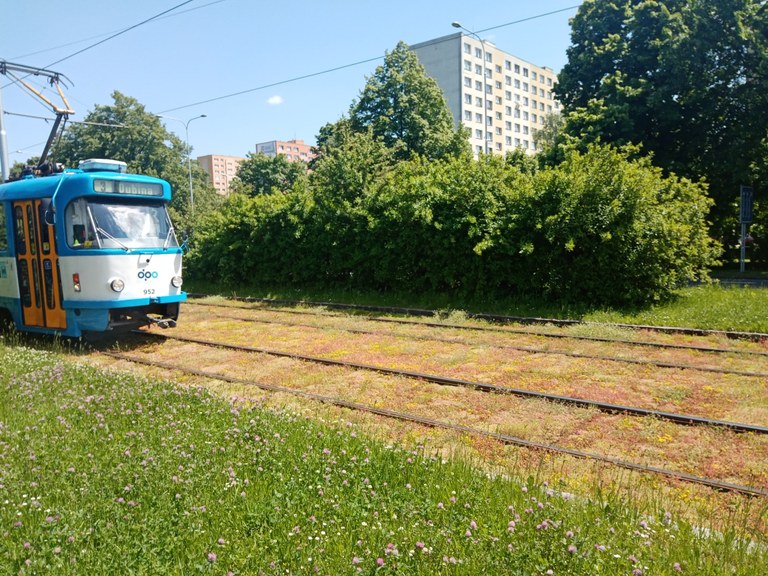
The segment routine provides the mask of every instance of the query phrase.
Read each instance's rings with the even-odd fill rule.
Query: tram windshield
[[[119,201],[81,198],[70,203],[65,210],[65,222],[68,245],[74,248],[101,248],[129,250],[147,248],[176,248],[178,244],[165,204],[124,199]]]

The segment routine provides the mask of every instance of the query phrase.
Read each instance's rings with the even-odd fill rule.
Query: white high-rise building
[[[545,118],[548,114],[559,113],[560,107],[552,91],[557,76],[552,69],[532,64],[501,50],[490,42],[462,32],[409,46],[416,54],[429,76],[434,78],[443,91],[457,126],[460,121],[470,130],[470,141],[476,156],[479,152],[502,154],[520,148],[529,153],[535,153],[534,134],[544,126]]]

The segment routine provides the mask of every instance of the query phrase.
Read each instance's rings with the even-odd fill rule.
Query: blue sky
[[[0,30],[0,58],[14,63],[47,68],[63,74],[72,82],[64,92],[75,113],[70,120],[81,120],[97,105],[111,105],[113,90],[135,98],[150,112],[176,118],[165,120],[166,127],[185,139],[185,122],[204,113],[206,117],[188,122],[189,140],[195,156],[209,154],[245,156],[258,142],[298,138],[313,144],[320,127],[345,115],[383,58],[401,40],[411,45],[455,32],[450,23],[457,20],[501,49],[537,65],[560,69],[565,63],[570,37],[569,20],[582,0],[457,0],[321,1],[193,0],[180,6],[185,0],[3,0]],[[40,154],[51,124],[21,115],[53,117],[51,110],[0,75],[4,108],[7,113],[4,118],[11,164]],[[38,89],[46,86],[41,79],[29,78]],[[45,94],[58,103],[56,93],[47,88]],[[147,23],[139,24],[177,6],[174,10]],[[134,25],[123,34],[109,38]]]

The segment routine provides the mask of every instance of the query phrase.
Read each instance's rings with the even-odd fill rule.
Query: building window
[[[495,87],[498,89],[501,89],[502,87],[502,85],[500,81],[496,81],[495,83]]]
[[[468,94],[464,94],[464,103],[470,105],[472,104],[473,98],[472,100],[472,95],[467,93]]]
[[[480,139],[484,138],[483,137],[483,131],[480,129],[476,129],[475,132],[475,138]]]
[[[507,146],[511,146],[512,144],[512,138],[508,136],[506,137],[505,138],[505,143]]]
[[[522,86],[522,90],[525,92],[528,92],[529,90],[529,85],[527,82],[523,82]]]
[[[505,100],[510,100],[512,99],[512,95],[511,91],[505,91]]]
[[[517,123],[514,126],[514,130],[516,133],[520,133],[521,131],[521,125]]]
[[[475,105],[478,107],[482,107],[483,105],[483,99],[480,97],[476,97],[475,100]]]
[[[483,83],[480,81],[475,81],[475,89],[479,91],[482,91],[483,87]]]
[[[495,69],[497,73],[501,73],[502,70],[500,65],[496,65],[495,68]]]
[[[519,79],[515,79],[514,82],[514,86],[516,89],[520,89],[521,88],[521,84]]]
[[[512,130],[512,124],[510,121],[506,121],[505,124],[505,130],[510,131]]]
[[[495,114],[496,120],[502,121],[502,116],[501,112],[496,112]]]
[[[478,123],[482,123],[482,119],[483,117],[481,113],[476,113],[475,116],[475,122]]]
[[[518,74],[520,73],[520,66],[519,64],[515,64],[514,67],[514,72]]]
[[[464,77],[464,86],[466,87],[470,87],[472,86],[472,82],[471,78],[467,77]]]
[[[482,58],[482,54],[483,52],[481,48],[475,48],[475,57],[483,59]]]
[[[463,45],[464,51],[464,53],[471,54],[471,48],[470,44],[465,42]]]
[[[481,75],[482,73],[482,66],[478,64],[475,64],[475,72],[477,75]]]
[[[524,106],[528,106],[529,105],[529,101],[527,97],[523,97],[522,102]]]
[[[505,62],[505,69],[507,70],[511,70],[512,68],[511,61],[507,60]]]
[[[464,70],[467,71],[471,71],[472,67],[472,65],[470,61],[468,60],[464,60]]]
[[[533,81],[536,81],[538,78],[537,74],[534,70],[531,74],[531,77]]]
[[[470,122],[472,119],[472,112],[468,110],[464,111],[464,120],[468,122]]]
[[[528,68],[523,68],[523,75],[524,77],[528,77],[529,76],[529,72]]]
[[[512,110],[511,106],[506,106],[505,109],[505,113],[507,116],[511,116],[512,112]]]

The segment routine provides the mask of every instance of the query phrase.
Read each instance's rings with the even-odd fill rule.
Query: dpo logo
[[[147,271],[142,270],[138,272],[138,277],[139,279],[143,279],[146,281],[150,279],[156,279],[158,276],[158,272],[154,271],[151,272],[147,270]]]

